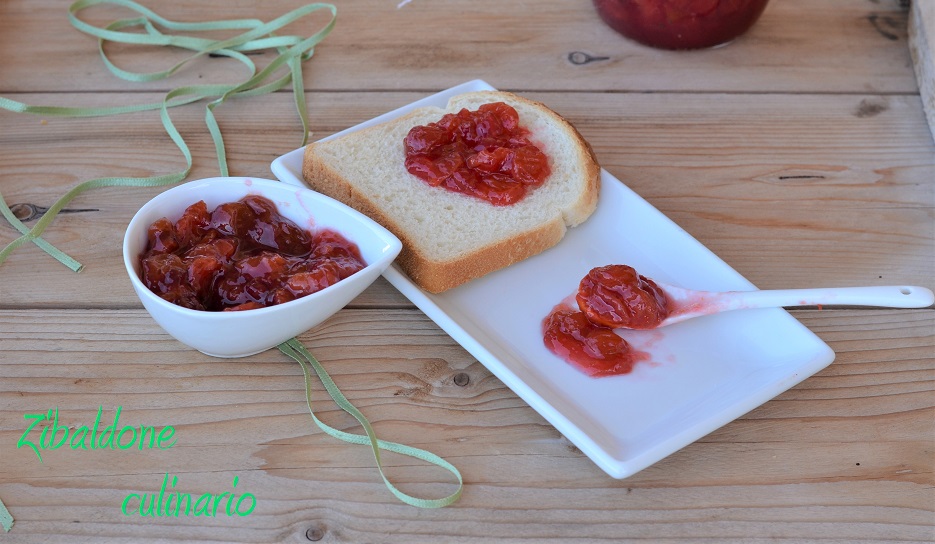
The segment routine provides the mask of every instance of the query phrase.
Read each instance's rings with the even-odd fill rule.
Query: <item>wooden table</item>
[[[44,237],[87,265],[76,275],[33,246],[19,248],[0,268],[0,496],[17,521],[0,542],[90,541],[407,542],[575,541],[728,542],[930,542],[935,540],[935,358],[935,310],[829,309],[791,312],[838,353],[833,365],[742,417],[626,480],[611,479],[382,278],[340,313],[300,337],[384,438],[428,449],[457,465],[465,480],[461,501],[445,509],[422,510],[401,504],[385,488],[368,449],[339,442],[315,428],[305,408],[300,367],[275,350],[235,361],[209,358],[173,340],[152,321],[132,291],[120,258],[123,229],[137,208],[163,189],[94,189],[69,205],[97,211],[60,215]],[[304,66],[313,137],[322,137],[474,77],[545,102],[577,125],[607,169],[761,288],[899,284],[933,285],[935,265],[935,146],[926,124],[906,42],[907,8],[898,0],[774,0],[752,31],[723,49],[675,53],[648,49],[620,38],[600,22],[587,0],[523,2],[428,0],[338,0],[338,26]],[[153,112],[92,119],[46,118],[0,111],[0,186],[7,202],[47,205],[82,180],[105,176],[148,176],[182,170],[183,160]],[[0,6],[0,95],[31,104],[118,105],[156,101],[177,85],[238,80],[241,66],[222,58],[197,61],[171,80],[137,85],[110,76],[97,57],[95,40],[72,29],[66,18],[68,1],[6,0]],[[301,131],[289,91],[223,105],[218,111],[233,174],[270,178],[269,162],[300,145]],[[42,464],[28,447],[16,447],[32,415],[58,407],[61,425],[90,425],[100,407],[107,423],[119,405],[122,424],[173,426],[177,442],[171,449],[134,451],[45,450]],[[195,493],[248,492],[256,496],[256,510],[246,516],[140,518],[121,514],[120,503],[129,493],[156,493],[166,474],[178,477],[177,489]],[[302,4],[298,1],[165,1],[149,5],[171,19],[193,21],[246,16],[268,20]],[[449,473],[407,458],[386,455],[387,473],[405,492],[442,497],[456,489]],[[190,180],[218,174],[201,104],[176,108],[171,114],[195,153]],[[129,69],[153,70],[181,57],[169,51],[113,46],[114,59]],[[359,432],[356,422],[329,402],[320,384],[314,387],[316,414],[335,427]],[[94,7],[81,16],[101,24],[127,13],[115,7]],[[13,228],[2,223],[0,245],[16,237]],[[296,25],[296,34],[318,29],[312,21]]]

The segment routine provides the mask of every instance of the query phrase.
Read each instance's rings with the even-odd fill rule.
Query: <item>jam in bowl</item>
[[[267,350],[326,320],[364,290],[391,264],[401,249],[401,242],[386,229],[353,209],[319,193],[274,181],[252,178],[214,178],[190,182],[165,191],[143,206],[130,222],[124,240],[123,259],[132,284],[144,306],[158,324],[177,340],[206,354],[221,357],[241,357]]]
[[[758,20],[769,0],[592,0],[597,12],[607,25],[621,34],[642,44],[663,49],[695,49],[712,47],[728,43],[747,31]]]

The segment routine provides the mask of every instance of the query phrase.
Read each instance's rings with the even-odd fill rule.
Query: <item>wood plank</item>
[[[318,48],[306,71],[306,85],[313,90],[438,90],[474,78],[484,78],[499,88],[519,90],[834,92],[859,93],[918,93],[906,42],[907,9],[897,0],[858,2],[850,0],[785,0],[771,2],[754,29],[725,48],[691,52],[662,52],[625,40],[602,23],[589,3],[555,0],[537,1],[533,10],[527,3],[478,0],[467,11],[458,0],[414,0],[400,7],[395,0],[361,0],[340,3],[337,27]],[[246,73],[236,61],[213,59],[193,63],[170,82],[135,84],[113,78],[99,62],[94,40],[72,28],[66,17],[66,3],[54,0],[8,0],[0,4],[0,54],[17,57],[0,72],[0,94],[41,91],[164,90],[180,85],[241,80]],[[231,0],[219,14],[210,3],[173,0],[150,6],[165,17],[185,21],[207,21],[222,17],[271,19],[305,3],[297,0],[258,3],[248,0]],[[118,45],[108,48],[122,67],[144,71],[166,69],[185,55]],[[82,12],[82,17],[100,25],[132,14],[125,10],[99,6]],[[320,27],[319,17],[286,29],[306,37]],[[581,65],[571,62],[578,57],[598,59]],[[254,57],[262,66],[272,55]]]
[[[528,93],[568,117],[592,144],[602,165],[761,288],[898,284],[929,284],[935,264],[935,154],[918,97],[867,95],[780,95],[550,93]],[[0,111],[0,171],[6,201],[47,205],[81,180],[110,175],[153,175],[176,171],[184,166],[180,153],[165,135],[156,113],[84,120],[46,119]],[[98,208],[99,212],[59,216],[46,236],[89,266],[80,274],[73,274],[34,247],[20,248],[0,268],[0,307],[140,307],[126,279],[120,252],[123,230],[137,208],[160,189],[99,189],[75,199],[72,208]],[[299,129],[290,96],[279,94],[218,109],[233,174],[271,178],[269,162],[300,144]],[[314,137],[322,137],[419,98],[423,93],[308,93]],[[203,125],[201,105],[173,110],[173,117],[194,151],[195,165],[189,179],[217,176],[213,147]],[[354,303],[364,307],[408,305],[389,284],[380,283]],[[104,95],[82,98],[82,103],[136,103],[158,99],[156,94]],[[11,226],[0,224],[0,243],[5,244],[15,237]],[[59,95],[24,95],[32,102],[56,101]],[[36,283],[33,271],[43,270],[43,280]]]
[[[321,360],[350,400],[371,419],[380,437],[426,448],[453,462],[465,476],[465,493],[454,508],[423,512],[398,503],[383,487],[368,450],[338,442],[316,429],[305,412],[300,370],[275,350],[236,361],[213,359],[184,348],[162,333],[142,310],[104,311],[4,310],[0,318],[0,442],[5,453],[0,469],[0,494],[16,518],[16,542],[47,541],[52,535],[83,539],[155,537],[167,540],[301,541],[308,529],[320,530],[327,541],[458,542],[582,541],[749,542],[752,534],[793,541],[864,542],[923,542],[930,541],[935,490],[931,469],[932,436],[935,431],[935,311],[833,310],[794,313],[838,352],[838,359],[830,367],[766,404],[627,480],[611,480],[421,313],[414,310],[345,310],[300,338]],[[45,451],[41,465],[31,450],[14,447],[24,429],[24,413],[41,413],[57,405],[64,425],[90,424],[99,406],[108,414],[121,405],[121,424],[174,426],[178,444],[165,451]],[[178,477],[177,489],[194,494],[231,491],[232,477],[239,476],[238,492],[255,494],[258,508],[247,517],[141,519],[120,514],[120,503],[128,493],[156,493],[166,473]],[[408,492],[439,497],[454,489],[449,475],[439,470],[395,455],[386,455],[388,475]],[[314,408],[326,423],[354,432],[355,422],[328,403],[320,385],[314,385]],[[467,386],[456,386],[452,376],[464,372],[470,377]]]
[[[612,480],[383,279],[326,322],[300,336],[355,405],[371,419],[380,437],[428,449],[454,463],[465,477],[464,496],[449,509],[420,510],[401,504],[385,489],[368,448],[344,444],[318,430],[306,411],[301,370],[276,350],[237,360],[210,359],[165,335],[140,306],[127,281],[119,253],[123,230],[136,208],[161,189],[100,189],[81,197],[71,206],[98,208],[96,212],[61,216],[47,235],[89,266],[75,275],[33,247],[21,248],[0,270],[0,496],[17,520],[10,542],[104,541],[325,542],[569,542],[740,543],[773,542],[886,543],[935,541],[935,310],[806,309],[792,313],[838,353],[832,366],[627,480]],[[912,66],[907,25],[909,0],[774,0],[752,31],[727,47],[695,52],[659,52],[622,39],[599,21],[589,1],[516,2],[436,0],[348,0],[338,3],[339,23],[304,69],[314,137],[322,137],[454,84],[477,78],[546,102],[577,125],[609,170],[761,288],[905,283],[931,286],[935,257],[935,151]],[[237,81],[246,76],[239,64],[225,59],[199,59],[170,80],[136,85],[114,78],[102,65],[93,39],[71,28],[61,0],[0,0],[0,95],[31,103],[111,105],[158,101],[166,90],[180,85]],[[183,160],[152,112],[105,119],[66,120],[0,113],[0,189],[9,202],[49,203],[76,183],[96,176],[161,174],[181,169]],[[219,107],[233,174],[268,178],[270,160],[299,146],[300,128],[289,91]],[[107,420],[119,405],[121,424],[172,425],[179,441],[168,450],[44,450],[42,464],[28,447],[16,447],[32,415],[57,407],[70,430],[92,423],[99,407]],[[249,516],[143,518],[119,512],[128,493],[156,493],[168,474],[182,493],[252,493],[258,506]],[[271,18],[306,3],[302,0],[202,2],[142,2],[166,16],[189,22],[232,17]],[[386,474],[406,492],[438,498],[456,489],[451,474],[413,459],[385,453]],[[218,172],[200,104],[172,112],[196,157],[190,180]],[[119,65],[147,71],[170,66],[183,52],[107,45]],[[312,402],[318,417],[339,429],[360,431],[356,421],[333,405],[316,381]],[[94,6],[81,15],[99,23],[130,14],[122,8]],[[303,35],[316,30],[320,17],[287,28]],[[0,247],[15,235],[0,219]],[[251,56],[262,67],[272,54]]]
[[[6,128],[0,136],[0,174],[3,178],[2,192],[9,205],[24,201],[47,207],[79,182],[98,177],[164,175],[184,170],[185,164],[183,156],[166,134],[157,112],[135,113],[115,117],[80,119],[48,118],[0,111],[0,122]],[[32,246],[19,249],[0,268],[0,307],[54,306],[111,307],[141,307],[126,277],[121,251],[124,228],[138,208],[164,188],[102,188],[81,195],[68,207],[100,210],[94,213],[61,214],[46,233],[48,239],[88,266],[77,275]],[[275,157],[301,146],[301,127],[290,95],[279,94],[253,99],[250,104],[225,106],[216,109],[227,147],[231,174],[272,179],[269,164]],[[217,176],[219,171],[213,145],[204,124],[204,104],[173,108],[171,117],[196,157],[188,180]],[[346,102],[343,114],[329,110],[335,99],[309,99],[315,134],[319,138],[347,127],[346,123],[361,121],[422,96],[415,94],[400,94],[385,100],[378,95],[371,97],[369,105],[359,104],[353,117],[348,113],[353,101]],[[413,306],[382,279],[353,304],[361,306]],[[80,105],[90,107],[117,103],[138,104],[161,100],[158,94],[100,95],[79,97]],[[0,244],[6,245],[18,235],[9,224],[0,219]],[[27,102],[45,104],[61,102],[61,95],[26,95]],[[45,280],[38,286],[34,281],[34,270],[42,270]]]
[[[935,4],[917,1],[911,4],[908,25],[908,44],[919,88],[924,110],[934,140],[935,138],[935,35]]]

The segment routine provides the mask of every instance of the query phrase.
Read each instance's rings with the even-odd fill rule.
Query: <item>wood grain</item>
[[[935,4],[928,2],[916,2],[911,5],[908,23],[908,44],[924,110],[934,140],[935,138],[935,36]]]
[[[866,95],[767,95],[555,93],[528,93],[550,105],[574,123],[593,146],[602,165],[761,288],[903,284],[927,284],[935,267],[935,183],[935,160],[918,97]],[[6,130],[0,136],[0,172],[4,173],[3,195],[10,202],[31,202],[46,206],[83,179],[114,175],[145,176],[179,171],[185,164],[154,113],[84,120],[48,119],[44,125],[35,117],[0,112]],[[120,251],[123,229],[137,208],[162,189],[112,188],[85,193],[72,203],[72,208],[97,208],[99,212],[59,216],[45,237],[89,265],[83,273],[75,275],[32,246],[14,252],[0,272],[0,307],[140,307],[125,275]],[[269,178],[269,162],[300,144],[298,123],[288,94],[258,98],[249,107],[218,109],[233,174]],[[420,97],[421,93],[308,93],[314,135],[321,138]],[[196,162],[189,179],[218,175],[213,147],[202,120],[203,106],[193,105],[173,111],[173,118],[192,147]],[[382,284],[354,302],[368,306],[407,304],[389,287]],[[85,97],[90,105],[118,100],[136,103],[159,99],[156,94]],[[0,244],[14,239],[12,227],[0,225]],[[52,94],[25,96],[36,104],[56,99]],[[30,271],[43,268],[45,287],[37,283]]]
[[[625,481],[611,480],[420,312],[412,310],[346,310],[300,338],[320,359],[350,400],[370,418],[380,436],[428,449],[456,463],[469,484],[456,508],[422,513],[397,503],[379,481],[369,450],[341,443],[318,431],[305,413],[300,369],[275,350],[240,360],[216,360],[185,348],[161,332],[143,311],[8,310],[0,312],[0,341],[5,347],[0,369],[0,443],[14,444],[23,431],[23,415],[58,407],[65,425],[90,424],[100,403],[107,414],[122,406],[121,424],[173,425],[179,443],[167,451],[46,451],[41,465],[29,449],[6,449],[0,472],[0,494],[17,516],[17,541],[51,538],[92,539],[100,532],[119,538],[151,536],[173,540],[301,541],[309,527],[318,527],[331,542],[546,541],[750,541],[749,535],[766,534],[774,540],[848,542],[927,542],[931,534],[933,483],[931,459],[935,389],[935,321],[931,311],[798,311],[795,315],[838,351],[837,361],[824,371],[732,423]],[[195,494],[228,491],[234,474],[241,479],[237,489],[257,495],[257,510],[246,518],[123,518],[119,504],[128,493],[157,492],[165,473],[178,477],[177,489]],[[449,475],[425,464],[391,454],[385,456],[388,474],[410,492],[440,496],[454,489]],[[325,423],[359,433],[356,422],[335,408],[317,383],[313,407]],[[458,387],[452,378],[466,372],[470,383]]]
[[[897,0],[860,1],[846,0],[784,0],[771,2],[755,27],[728,47],[702,52],[668,52],[654,50],[626,40],[603,24],[589,2],[550,1],[533,3],[474,0],[469,10],[458,0],[414,0],[399,8],[396,0],[335,1],[339,11],[337,27],[319,47],[307,71],[306,84],[313,90],[439,90],[478,77],[506,90],[639,91],[916,93],[917,89],[906,44],[907,9]],[[70,90],[168,90],[166,81],[137,85],[114,78],[99,63],[94,39],[73,29],[65,17],[66,3],[54,0],[9,0],[0,4],[0,51],[15,52],[19,60],[0,71],[0,93],[58,91],[66,78]],[[184,22],[224,18],[259,18],[267,21],[305,3],[298,0],[278,0],[259,3],[249,0],[226,1],[223,14],[210,9],[211,1],[185,2],[170,0],[153,7],[163,16]],[[245,74],[236,61],[212,59],[197,62],[173,79],[174,85],[239,80]],[[116,44],[107,49],[122,67],[140,70],[165,69],[185,57]],[[83,19],[101,25],[132,14],[126,10],[99,6],[81,13]],[[320,17],[289,26],[286,30],[306,37],[321,26]],[[599,59],[583,64],[572,63],[575,52]],[[228,75],[220,75],[213,66],[226,62]],[[269,58],[257,57],[261,65]]]
[[[20,248],[0,268],[0,496],[17,521],[2,542],[419,542],[892,543],[935,542],[935,310],[828,309],[792,313],[837,352],[834,364],[761,406],[626,480],[613,480],[383,279],[327,321],[300,337],[384,438],[427,449],[454,463],[465,478],[464,496],[450,508],[423,511],[402,504],[385,489],[369,449],[341,443],[317,429],[306,410],[301,370],[276,350],[236,360],[210,359],[166,335],[139,305],[126,277],[119,251],[124,228],[135,211],[161,189],[101,189],[84,194],[69,206],[98,210],[57,217],[45,236],[87,265],[75,275],[32,246]],[[313,138],[323,137],[452,85],[476,78],[545,102],[573,122],[593,146],[602,165],[760,288],[932,283],[935,264],[935,154],[909,52],[906,0],[773,0],[753,30],[725,48],[689,52],[661,52],[624,40],[600,22],[589,1],[516,2],[435,0],[339,0],[337,25],[304,69]],[[0,1],[0,95],[31,104],[120,105],[159,101],[167,90],[182,85],[238,81],[247,76],[239,64],[223,59],[198,59],[169,80],[135,85],[109,75],[97,55],[95,40],[72,29],[62,0]],[[0,189],[7,201],[47,205],[78,182],[100,176],[145,176],[179,171],[185,162],[152,112],[97,119],[58,119],[0,112]],[[289,91],[223,105],[217,111],[234,175],[270,177],[269,162],[300,145],[301,129]],[[16,446],[28,423],[24,416],[58,408],[63,425],[91,425],[99,407],[106,421],[119,405],[121,424],[173,426],[179,441],[168,450],[44,450],[42,464],[29,448]],[[181,493],[253,493],[258,505],[249,516],[139,518],[121,514],[120,504],[131,493],[156,493],[167,474]],[[169,1],[145,4],[170,18],[186,21],[255,17],[267,20],[306,3],[298,0]],[[395,454],[384,455],[387,476],[408,493],[441,498],[456,489],[453,477],[441,469]],[[218,169],[203,117],[204,103],[172,109],[172,117],[194,152],[191,179],[215,176]],[[185,53],[108,44],[108,51],[121,67],[148,71],[168,67]],[[359,433],[357,422],[334,405],[318,382],[313,384],[314,413],[333,427]],[[131,14],[122,8],[95,5],[80,16],[101,24]],[[307,36],[323,22],[315,16],[285,30]],[[14,230],[0,221],[0,246],[14,239]],[[262,68],[273,56],[251,56]]]

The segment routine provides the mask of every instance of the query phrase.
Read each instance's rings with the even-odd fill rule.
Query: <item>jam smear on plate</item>
[[[616,334],[612,329],[595,324],[589,321],[584,313],[563,305],[558,305],[554,309],[543,322],[543,333],[545,345],[548,349],[586,374],[593,377],[602,377],[629,373],[637,362],[646,358],[644,353],[633,350],[628,342]]]

